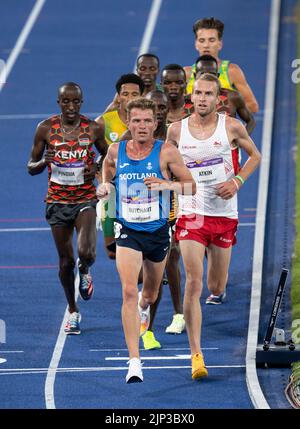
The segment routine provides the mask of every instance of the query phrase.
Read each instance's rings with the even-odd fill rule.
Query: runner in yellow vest
[[[259,109],[258,103],[247,81],[243,72],[239,66],[228,61],[222,61],[218,56],[223,46],[223,35],[224,25],[220,20],[213,18],[204,18],[196,21],[192,28],[195,35],[195,47],[200,56],[205,54],[213,56],[218,62],[221,87],[229,89],[236,89],[243,97],[247,107],[252,113],[256,113]],[[193,84],[193,66],[187,66],[185,69],[188,81],[188,91],[190,94]]]

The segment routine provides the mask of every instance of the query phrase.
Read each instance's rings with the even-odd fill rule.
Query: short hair
[[[219,40],[220,39],[221,40],[223,36],[224,27],[224,23],[221,21],[213,17],[209,18],[206,18],[200,19],[195,22],[193,26],[193,31],[195,35],[196,38],[198,30],[203,29],[212,29],[217,30]]]
[[[217,87],[217,95],[219,95],[221,90],[221,86],[218,77],[209,73],[205,73],[201,75],[195,80],[195,83],[200,80],[211,82],[215,82]]]
[[[127,104],[126,110],[128,119],[133,108],[135,108],[143,110],[152,110],[155,119],[156,117],[157,110],[156,106],[156,103],[155,103],[151,100],[142,97],[131,100]]]
[[[177,64],[168,64],[165,66],[164,67],[161,72],[161,76],[162,76],[164,71],[174,70],[177,71],[182,71],[186,79],[186,73],[184,69],[181,65]]]
[[[67,82],[63,84],[58,88],[58,96],[59,98],[62,92],[64,87],[73,87],[79,90],[79,91],[81,95],[81,97],[83,96],[83,92],[79,84],[78,84],[74,82]]]
[[[142,94],[144,90],[145,86],[143,81],[138,75],[133,73],[128,73],[130,74],[125,74],[121,75],[121,76],[116,83],[115,88],[116,86],[117,93],[120,94],[122,85],[125,84],[130,84],[128,83],[136,84],[139,86],[140,90],[140,94]]]
[[[160,66],[160,62],[159,57],[154,54],[149,53],[145,53],[140,55],[139,55],[136,61],[136,65],[138,65],[139,60],[143,57],[152,58],[156,59],[156,60],[158,64],[158,69]]]
[[[217,64],[217,62],[216,58],[211,55],[205,54],[200,56],[196,59],[195,64],[197,65],[198,62],[203,61],[208,61],[213,62]]]
[[[168,104],[168,98],[165,92],[159,89],[154,89],[156,90],[153,90],[147,93],[145,97],[146,99],[150,99],[151,96],[159,96],[159,95],[163,97],[167,102]]]

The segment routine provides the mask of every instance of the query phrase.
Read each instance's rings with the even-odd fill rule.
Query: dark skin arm
[[[47,119],[39,124],[36,131],[30,159],[27,165],[29,174],[34,175],[42,173],[47,166],[49,164],[53,161],[55,153],[54,151],[48,149],[49,133],[51,127],[50,123]],[[108,146],[104,138],[104,132],[103,128],[93,121],[91,121],[90,126],[93,134],[94,142],[93,142],[97,150],[104,159],[107,152]],[[84,171],[85,183],[94,179],[97,167],[97,163],[86,167]]]
[[[233,91],[231,92],[230,93],[230,100],[235,107],[236,107],[236,111],[238,115],[242,120],[242,121],[246,123],[246,129],[249,135],[252,133],[256,125],[255,119],[254,118],[252,114],[247,107],[243,98],[238,92],[234,91]]]
[[[48,120],[47,120],[40,123],[37,127],[31,152],[31,155],[27,166],[29,174],[34,175],[42,173],[48,164],[52,162],[54,155],[54,151],[48,150],[48,141],[50,128],[50,124]]]
[[[93,131],[94,141],[94,145],[101,156],[100,162],[85,167],[84,173],[85,181],[90,181],[94,179],[97,172],[101,171],[103,160],[106,155],[108,150],[108,146],[105,139],[104,129],[104,125],[101,123],[96,123],[95,121],[91,121],[90,124],[91,130]]]

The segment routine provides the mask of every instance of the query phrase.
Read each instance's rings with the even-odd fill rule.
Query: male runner
[[[186,86],[187,84],[185,71],[184,71],[183,67],[177,64],[167,64],[163,69],[161,73],[161,84],[163,91],[167,94],[169,101],[169,110],[167,118],[167,122],[168,124],[182,119],[191,114],[193,110],[193,106],[190,100],[185,98]]]
[[[74,278],[74,269],[75,265],[73,245],[73,233],[76,228],[77,236],[78,268],[80,277],[79,290],[82,299],[89,300],[93,293],[93,284],[90,272],[90,266],[94,263],[96,254],[96,230],[95,226],[96,214],[96,191],[93,181],[95,174],[93,144],[102,156],[106,156],[107,148],[103,133],[97,123],[80,114],[80,110],[83,100],[81,87],[72,81],[60,86],[58,93],[58,102],[62,114],[50,117],[39,124],[36,131],[30,159],[28,163],[28,170],[31,175],[41,174],[48,167],[48,192],[46,198],[46,218],[51,227],[59,258],[59,276],[68,302],[69,316],[65,329],[65,334],[80,334],[80,315],[78,307],[75,301]]]
[[[117,102],[115,110],[111,110],[96,118],[95,120],[104,131],[106,141],[108,145],[119,141],[123,133],[127,130],[126,117],[126,107],[128,102],[133,99],[141,96],[144,90],[145,85],[141,78],[135,74],[132,73],[121,76],[116,83],[117,96],[116,99]],[[113,225],[115,220],[113,208],[109,214],[107,204],[101,205],[98,203],[97,212],[100,206],[102,208],[102,212],[100,214],[105,247],[107,255],[110,259],[115,259],[116,252]]]
[[[252,113],[256,113],[259,109],[257,101],[249,85],[241,68],[236,64],[234,64],[227,60],[221,60],[219,57],[219,53],[223,46],[223,39],[224,23],[219,20],[212,17],[213,18],[204,18],[196,21],[193,26],[193,30],[195,37],[195,47],[200,56],[206,54],[213,56],[217,60],[220,74],[219,78],[222,88],[234,89],[238,90],[244,99],[247,107]],[[194,65],[185,67],[188,82],[187,89],[187,93],[191,93],[192,91],[194,80],[193,72],[195,71],[195,63]]]
[[[195,111],[190,117],[169,126],[167,142],[173,142],[178,148],[197,185],[197,194],[191,197],[179,195],[179,212],[176,228],[176,237],[180,242],[180,247],[186,274],[186,282],[184,298],[184,314],[191,351],[192,359],[192,378],[196,379],[208,375],[201,350],[201,326],[202,318],[200,300],[202,289],[203,259],[207,248],[207,281],[214,294],[219,295],[225,290],[232,246],[236,241],[235,236],[238,222],[237,201],[237,193],[243,184],[257,167],[260,161],[260,154],[244,127],[238,120],[216,112],[220,85],[217,77],[209,74],[203,74],[195,81],[192,96]],[[238,146],[245,150],[248,155],[248,159],[236,176],[232,159],[232,148]]]
[[[122,320],[126,343],[129,351],[129,369],[126,378],[127,383],[143,381],[142,367],[139,355],[139,335],[144,333],[148,329],[150,305],[156,301],[165,266],[170,239],[168,222],[170,191],[191,194],[195,192],[195,184],[178,151],[174,146],[154,139],[153,135],[157,126],[155,102],[142,98],[130,102],[127,107],[128,113],[128,128],[131,132],[132,140],[116,143],[110,146],[103,165],[103,184],[98,187],[97,194],[99,198],[106,196],[110,193],[112,177],[116,177],[116,195],[117,221],[115,225],[115,235],[117,243],[116,263],[122,284],[123,293]],[[139,273],[143,265],[143,287],[138,299],[138,290],[137,285]],[[170,181],[171,173],[177,178],[178,182]]]
[[[232,90],[227,88],[222,88],[222,85],[220,81],[221,87],[219,97],[219,101],[217,105],[217,112],[222,113],[222,112],[232,117],[239,117],[246,125],[246,130],[250,136],[253,131],[256,124],[255,120],[252,114],[248,109],[243,98],[240,93],[236,90]],[[207,73],[212,74],[219,77],[218,70],[218,64],[216,59],[210,55],[203,55],[197,59],[195,63],[195,77],[197,78],[202,74]]]
[[[159,73],[160,62],[158,57],[156,55],[149,53],[145,53],[140,55],[137,59],[136,64],[136,71],[137,75],[141,78],[144,84],[144,88],[141,95],[143,96],[147,95],[151,91],[157,89],[161,89],[160,84],[156,83],[157,77]],[[118,94],[116,94],[113,100],[106,109],[105,112],[117,109],[119,102],[118,98]]]

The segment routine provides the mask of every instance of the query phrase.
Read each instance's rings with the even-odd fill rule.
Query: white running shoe
[[[175,314],[173,317],[172,323],[166,328],[165,332],[171,334],[181,334],[185,329],[185,324],[184,315],[182,314]]]
[[[142,364],[139,358],[133,358],[128,361],[129,367],[128,372],[126,376],[126,383],[138,383],[143,382]]]
[[[139,304],[141,300],[142,294],[142,292],[139,292],[138,295],[138,309],[141,321],[140,330],[140,336],[141,336],[148,330],[150,323],[150,304],[146,309],[142,309]]]

